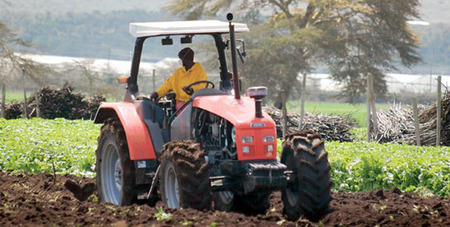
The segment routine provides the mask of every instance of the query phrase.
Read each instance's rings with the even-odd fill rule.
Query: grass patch
[[[320,102],[305,102],[305,110],[311,113],[316,114],[320,113],[324,114],[335,115],[350,115],[354,117],[357,121],[360,127],[366,127],[366,122],[367,108],[366,104],[354,104],[342,103]],[[298,101],[289,101],[287,104],[288,108],[288,112],[293,113],[300,113],[300,105]],[[386,110],[389,106],[386,104],[377,104],[377,110]]]
[[[5,96],[5,103],[9,103],[15,101],[23,101],[24,97],[23,91],[6,91]],[[27,91],[27,95],[28,97],[31,93]],[[0,103],[1,101],[1,92],[0,94]],[[1,87],[0,89],[1,91]]]

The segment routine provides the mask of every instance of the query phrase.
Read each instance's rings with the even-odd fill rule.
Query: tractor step
[[[137,195],[137,199],[139,200],[143,200],[147,199],[147,193],[143,192],[144,193],[140,193]]]
[[[212,191],[222,191],[229,190],[235,187],[235,182],[231,177],[223,176],[216,176],[214,177],[210,177]]]

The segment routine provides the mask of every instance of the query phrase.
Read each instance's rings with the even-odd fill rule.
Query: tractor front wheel
[[[214,192],[213,196],[214,204],[214,209],[222,211],[233,211],[234,204],[235,198],[235,194],[231,191],[216,191],[218,192]]]
[[[137,195],[135,191],[135,171],[133,163],[130,159],[126,140],[124,130],[119,120],[110,118],[106,120],[105,124],[102,127],[98,143],[99,144],[96,153],[96,177],[98,193],[100,202],[106,202],[124,206],[125,205],[130,205],[136,202],[137,198]]]
[[[287,136],[283,144],[283,148],[281,158],[281,162],[286,165],[288,170],[292,172],[287,187],[282,192],[282,199],[284,206],[283,210],[289,220],[296,221],[303,215],[310,220],[317,221],[321,217],[328,212],[331,198],[331,189],[332,183],[330,177],[330,167],[324,145],[324,141],[319,134],[308,131],[296,132]]]
[[[220,191],[214,193],[214,202],[216,210],[227,211],[232,211],[241,212],[248,215],[265,214],[270,205],[270,201],[269,199],[271,192],[262,192],[252,193],[245,195],[238,195],[230,191]]]
[[[235,200],[235,204],[236,210],[245,214],[250,215],[265,214],[267,211],[270,205],[270,198],[271,192],[254,192],[249,194],[240,196],[236,196]]]
[[[201,149],[199,144],[194,141],[176,141],[165,144],[163,148],[163,153],[160,159],[161,164],[159,176],[161,199],[169,208],[192,208],[200,210],[210,209],[212,197],[209,175],[209,168],[205,159],[205,152]]]

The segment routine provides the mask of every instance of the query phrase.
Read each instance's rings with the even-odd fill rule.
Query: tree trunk
[[[292,89],[293,81],[295,81],[297,76],[297,74],[294,75],[296,76],[290,76],[289,79],[290,79],[289,82],[283,82],[281,86],[281,90],[284,90],[285,94],[286,102],[287,102],[290,93]],[[274,105],[276,108],[281,109],[283,108],[283,99],[282,92],[279,92],[278,94],[275,102]]]

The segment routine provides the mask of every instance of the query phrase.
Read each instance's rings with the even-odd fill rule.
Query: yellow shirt
[[[189,100],[190,96],[183,91],[182,88],[194,82],[202,80],[207,80],[208,78],[204,69],[200,64],[196,62],[190,69],[186,71],[184,66],[179,68],[161,85],[157,92],[160,97],[164,96],[171,90],[175,92],[177,101],[187,102]],[[205,88],[206,84],[204,83],[200,83],[191,87],[195,91]]]

